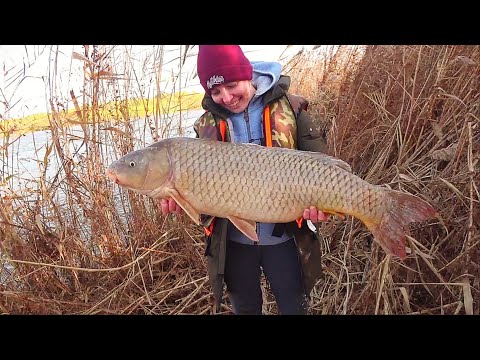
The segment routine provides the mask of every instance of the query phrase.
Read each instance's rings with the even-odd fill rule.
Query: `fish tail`
[[[387,254],[392,254],[404,259],[406,256],[406,236],[409,232],[408,225],[412,222],[422,221],[431,218],[438,217],[436,210],[427,202],[413,195],[393,190],[387,190],[385,194],[386,195],[385,204],[385,210],[377,222],[370,220],[364,222],[372,233],[375,239],[381,246]]]

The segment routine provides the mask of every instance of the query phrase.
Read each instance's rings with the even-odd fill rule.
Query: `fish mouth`
[[[106,172],[108,177],[109,177],[111,181],[117,184],[119,183],[119,180],[114,170],[110,168],[107,168]]]

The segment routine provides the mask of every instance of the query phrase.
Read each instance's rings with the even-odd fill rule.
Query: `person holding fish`
[[[205,90],[202,106],[207,111],[193,124],[198,138],[185,137],[167,138],[126,154],[109,165],[105,174],[119,186],[158,200],[164,213],[183,211],[196,224],[205,228],[209,278],[215,300],[215,312],[219,311],[223,297],[224,283],[235,314],[262,314],[261,272],[265,274],[281,314],[306,314],[308,309],[307,303],[308,295],[321,275],[321,257],[320,244],[304,220],[326,220],[325,213],[359,218],[372,234],[374,240],[387,254],[403,260],[407,258],[407,237],[410,223],[439,218],[439,214],[429,202],[418,196],[382,185],[370,183],[354,174],[349,164],[342,160],[325,154],[325,139],[306,112],[308,104],[304,98],[288,93],[290,78],[281,74],[281,65],[274,62],[249,62],[238,45],[200,46],[197,64],[199,79]]]
[[[290,78],[281,74],[281,66],[278,62],[249,61],[239,45],[200,45],[197,61],[197,70],[200,82],[205,90],[202,106],[206,111],[195,123],[194,128],[198,137],[238,143],[248,143],[262,146],[281,147],[320,152],[326,152],[326,135],[320,132],[306,111],[308,103],[304,98],[288,93]],[[261,270],[267,279],[281,314],[307,314],[309,293],[321,275],[321,254],[319,241],[307,225],[306,219],[314,223],[327,220],[326,214],[312,206],[304,210],[303,217],[294,222],[285,224],[257,223],[256,230],[259,241],[252,241],[227,219],[202,214],[202,223],[205,228],[209,278],[215,300],[215,308],[218,313],[223,297],[224,282],[234,314],[262,314]],[[184,211],[171,197],[159,200],[163,214],[175,213],[180,214]]]

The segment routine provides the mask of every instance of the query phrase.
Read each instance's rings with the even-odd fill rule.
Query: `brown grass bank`
[[[332,85],[332,77],[327,70],[317,84],[319,96],[314,109],[324,116],[326,123],[321,125],[328,129],[330,153],[350,163],[355,173],[372,183],[381,184],[418,195],[431,203],[440,212],[441,220],[419,225],[412,229],[411,255],[403,262],[385,256],[357,221],[333,222],[323,225],[326,249],[325,260],[326,278],[316,286],[312,309],[314,313],[369,314],[478,314],[480,302],[479,232],[480,212],[478,186],[479,182],[480,54],[480,46],[368,46],[361,61],[357,61],[355,50],[339,49],[331,59],[330,68],[336,70],[336,64],[347,60],[354,65],[355,72],[343,71]]]

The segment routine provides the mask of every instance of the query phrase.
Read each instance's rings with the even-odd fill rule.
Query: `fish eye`
[[[135,162],[134,161],[130,161],[129,164],[130,167],[135,167]]]

